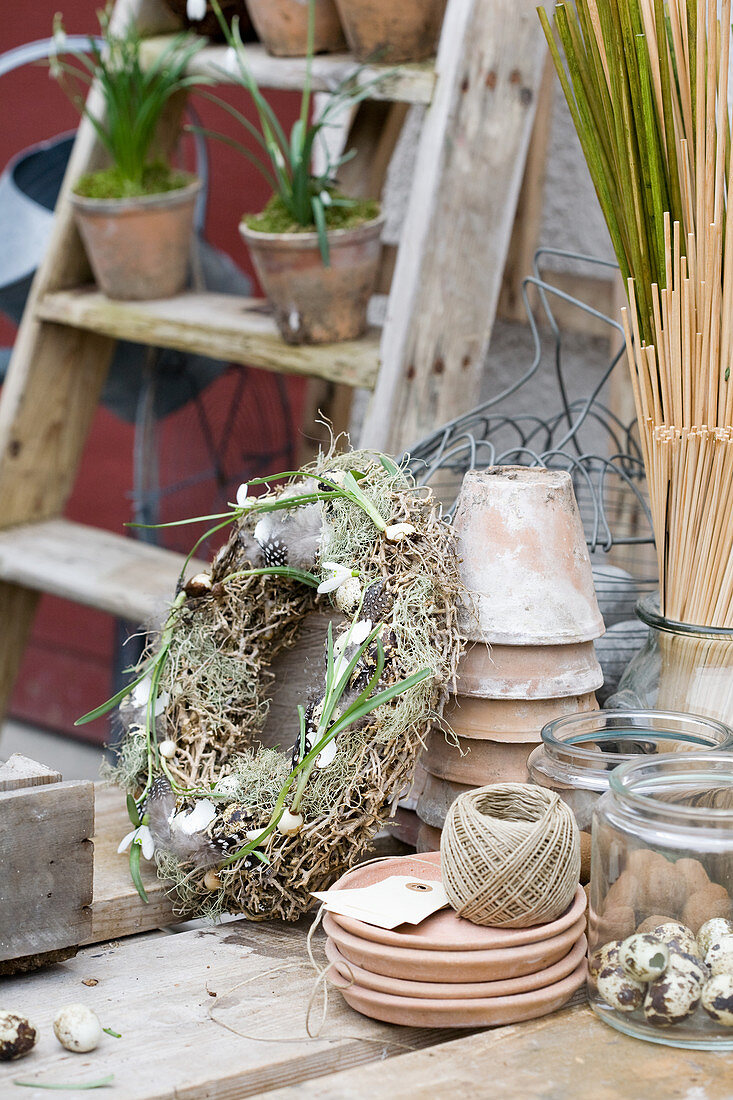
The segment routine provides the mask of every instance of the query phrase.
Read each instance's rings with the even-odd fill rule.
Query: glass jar
[[[637,602],[636,609],[637,617],[650,628],[647,642],[626,668],[616,692],[605,703],[606,709],[655,709],[688,712],[706,715],[733,725],[733,630],[724,628],[700,627],[682,623],[666,618],[660,612],[659,593],[653,593]]]
[[[627,1034],[665,1044],[706,1049],[733,1049],[733,1012],[727,1012],[728,1026],[708,1014],[702,1006],[713,997],[712,977],[702,955],[710,946],[701,947],[696,938],[703,924],[714,917],[730,919],[733,914],[733,755],[723,752],[669,754],[628,762],[612,772],[609,791],[598,801],[592,820],[592,869],[589,927],[589,994],[592,1008],[603,1020]],[[666,928],[658,937],[666,942],[670,961],[656,981],[631,981],[616,952],[621,942],[636,931],[647,932],[671,921],[681,922],[690,931]],[[666,966],[652,940],[648,965]],[[724,934],[719,924],[712,942],[719,942]]]
[[[528,768],[531,781],[554,790],[573,810],[580,829],[590,833],[592,812],[600,796],[608,789],[611,772],[621,764],[639,757],[679,751],[714,749],[733,749],[733,730],[721,722],[697,715],[648,710],[616,710],[584,713],[562,717],[549,722],[541,731],[542,743],[533,750],[528,759]]]

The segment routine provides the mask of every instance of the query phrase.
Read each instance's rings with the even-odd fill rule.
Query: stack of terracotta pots
[[[453,734],[434,728],[421,763],[428,775],[417,803],[419,851],[438,849],[443,821],[450,805],[460,792],[492,782],[528,782],[527,759],[547,721],[563,715],[598,709],[595,693],[604,680],[592,644],[605,630],[596,599],[589,556],[569,473],[541,468],[498,467],[466,474],[454,522],[458,538],[463,582],[466,588],[461,627],[469,642],[459,669],[457,691],[445,709],[445,722]]]

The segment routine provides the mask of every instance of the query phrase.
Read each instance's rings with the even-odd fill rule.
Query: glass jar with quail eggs
[[[664,1044],[702,1049],[733,1049],[733,754],[721,751],[662,755],[628,762],[612,772],[609,791],[599,800],[593,815],[592,868],[589,925],[589,998],[597,1016],[627,1034]]]

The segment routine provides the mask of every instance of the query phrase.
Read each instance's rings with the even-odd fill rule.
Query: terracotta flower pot
[[[354,228],[329,230],[330,266],[325,268],[321,256],[316,232],[275,234],[258,232],[241,223],[240,230],[249,247],[258,278],[274,310],[277,324],[283,339],[290,344],[321,344],[356,338],[365,331],[367,323],[367,307],[375,285],[381,251],[380,234],[385,217],[381,216]]]
[[[401,4],[389,0],[336,0],[337,5],[350,49],[359,61],[372,60],[387,64],[422,60],[433,55],[436,51],[447,0],[402,0]]]
[[[418,800],[416,811],[421,821],[435,829],[442,829],[448,810],[459,794],[474,789],[474,784],[457,784],[434,776],[428,773],[425,786]]]
[[[598,710],[598,705],[593,692],[579,696],[568,696],[555,699],[482,699],[459,695],[450,697],[444,711],[444,719],[454,732],[464,737],[506,742],[541,742],[541,729],[550,721],[565,715]]]
[[[453,782],[477,787],[493,783],[508,782],[528,783],[529,779],[527,763],[530,754],[535,746],[533,742],[502,743],[489,740],[470,739],[459,737],[457,746],[449,742],[441,730],[431,730],[423,758],[423,764],[433,776]]]
[[[128,199],[91,199],[71,193],[70,198],[77,223],[97,284],[111,299],[142,300],[170,297],[180,292],[186,284],[190,254],[195,202],[202,185],[198,179],[185,187],[160,194]]]
[[[420,822],[417,834],[416,845],[416,850],[418,854],[422,854],[434,852],[439,852],[442,829],[431,827],[424,822]]]
[[[461,695],[495,699],[544,699],[585,694],[599,689],[603,683],[603,672],[596,656],[593,641],[564,645],[525,646],[487,645],[481,642],[469,644],[461,658],[458,671],[459,691]]]
[[[506,645],[546,645],[575,644],[595,639],[605,631],[596,599],[590,560],[570,476],[566,471],[519,467],[496,467],[483,471],[469,471],[464,479],[454,522],[462,565],[462,579],[470,595],[461,612],[461,629],[470,640]]]
[[[275,56],[288,56],[293,57],[306,56],[309,9],[308,0],[247,0],[247,8],[256,32],[268,51]],[[314,52],[319,53],[346,49],[346,41],[334,0],[315,0]]]

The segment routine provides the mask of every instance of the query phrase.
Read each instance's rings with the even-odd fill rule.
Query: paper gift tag
[[[447,896],[440,880],[425,880],[411,876],[392,876],[370,886],[356,889],[343,889],[314,892],[313,896],[324,902],[328,911],[386,929],[392,929],[403,923],[418,924],[433,913],[448,905]]]

